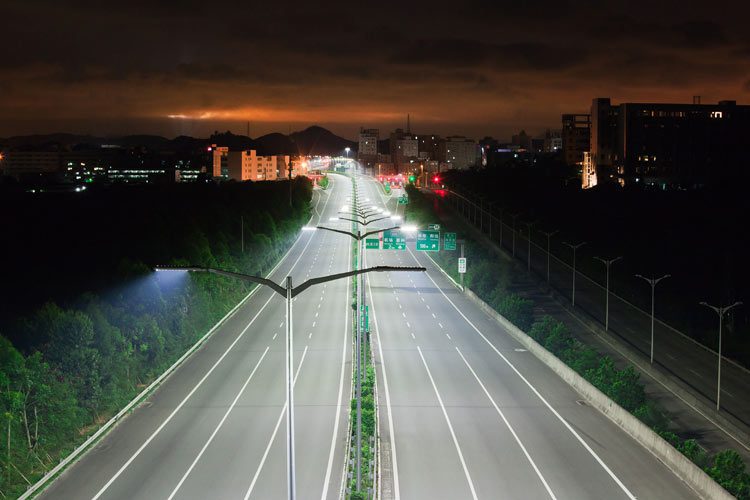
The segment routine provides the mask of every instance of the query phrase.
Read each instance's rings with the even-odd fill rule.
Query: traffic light
[[[434,176],[433,181],[435,183],[439,183],[440,181],[440,180],[439,176]]]
[[[417,178],[413,175],[410,175],[408,178],[408,179],[410,183],[414,183],[416,179]]]

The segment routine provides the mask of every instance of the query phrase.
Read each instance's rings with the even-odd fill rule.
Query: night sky
[[[246,121],[251,121],[251,136],[319,124],[352,139],[360,125],[389,129],[404,125],[409,112],[416,132],[505,138],[522,127],[533,133],[559,125],[561,112],[586,112],[593,97],[611,97],[616,101],[690,102],[693,95],[701,95],[704,103],[727,99],[750,102],[750,30],[746,21],[750,9],[744,2],[630,1],[556,1],[378,2],[272,2],[187,0],[179,2],[132,0],[113,3],[84,0],[3,0],[0,9],[0,136],[63,131],[98,135],[132,133],[205,136],[217,129],[246,134]]]

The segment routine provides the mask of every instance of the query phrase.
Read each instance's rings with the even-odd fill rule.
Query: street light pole
[[[516,231],[516,222],[517,218],[520,214],[521,213],[517,213],[515,214],[511,214],[513,220],[513,224],[512,251],[512,256],[515,257],[515,251]]]
[[[618,256],[618,257],[610,259],[603,259],[599,257],[593,257],[597,260],[605,264],[606,270],[606,289],[605,312],[605,332],[609,331],[608,330],[609,310],[609,288],[610,266],[614,263],[622,258],[622,256]]]
[[[545,231],[539,231],[547,237],[547,263],[546,267],[547,275],[547,282],[550,283],[550,241],[551,237],[560,231],[556,230],[547,232]]]
[[[197,266],[182,266],[178,267],[166,266],[156,266],[155,271],[177,271],[202,272],[234,278],[266,286],[281,296],[285,297],[286,303],[286,356],[285,367],[287,419],[287,459],[288,500],[296,500],[296,479],[295,462],[293,390],[293,323],[292,306],[294,298],[311,286],[371,272],[410,271],[426,271],[425,267],[377,266],[328,275],[309,279],[296,287],[292,287],[292,276],[286,276],[286,288],[269,279],[220,269]]]
[[[293,319],[292,306],[293,302],[292,298],[293,290],[291,276],[287,276],[286,283],[286,349],[287,353],[286,360],[286,388],[287,410],[287,432],[288,454],[287,468],[288,488],[288,498],[292,500],[296,499],[295,443],[294,438],[294,416],[293,365],[293,327],[292,323]]]
[[[527,270],[530,274],[531,270],[531,231],[533,227],[537,222],[536,221],[532,221],[526,223],[528,231],[527,241],[528,245],[527,256]]]
[[[716,408],[717,412],[720,411],[720,396],[721,372],[722,350],[722,334],[723,318],[725,314],[735,307],[743,304],[742,302],[738,301],[731,305],[722,307],[712,306],[705,302],[700,302],[700,304],[710,308],[718,314],[719,318],[719,332],[718,355],[718,364],[717,387]]]
[[[671,274],[667,274],[657,279],[655,278],[647,278],[639,274],[634,275],[644,280],[651,285],[651,333],[650,356],[650,363],[653,364],[654,358],[654,333],[655,311],[655,288],[658,283],[663,280],[667,278],[671,277]]]
[[[572,288],[572,307],[575,308],[575,295],[576,273],[576,253],[577,249],[586,244],[586,242],[581,242],[577,244],[573,244],[566,242],[562,242],[567,246],[571,248],[573,253],[573,265]]]

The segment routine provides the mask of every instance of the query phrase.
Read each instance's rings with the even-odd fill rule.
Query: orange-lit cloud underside
[[[256,10],[245,3],[222,0],[210,4],[188,1],[178,10],[139,0],[96,10],[83,0],[66,2],[9,0],[5,27],[0,32],[0,54],[5,66],[0,84],[0,135],[61,130],[102,133],[131,132],[202,134],[228,124],[252,122],[254,136],[286,125],[322,124],[352,138],[359,126],[393,127],[404,124],[408,112],[418,131],[502,136],[520,128],[559,127],[561,112],[586,112],[593,97],[610,96],[616,101],[689,101],[693,95],[703,95],[704,102],[730,98],[743,102],[750,98],[750,35],[738,20],[711,21],[714,10],[667,1],[657,6],[638,1],[581,8],[547,0],[534,0],[522,8],[477,0],[449,13],[431,4],[399,4],[398,17],[386,6],[374,11],[350,2],[326,7],[280,4]],[[430,12],[431,30],[413,29]]]

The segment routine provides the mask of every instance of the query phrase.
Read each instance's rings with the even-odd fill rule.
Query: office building
[[[391,160],[397,172],[405,171],[419,158],[418,147],[418,137],[407,130],[406,132],[399,128],[390,134],[390,152]]]
[[[379,129],[370,129],[360,128],[357,156],[357,159],[364,168],[371,171],[377,162],[378,151]]]
[[[591,118],[591,114],[563,114],[562,119],[561,142],[562,142],[563,158],[567,165],[582,165],[584,152],[590,151]]]
[[[474,140],[461,136],[450,136],[440,140],[439,162],[449,164],[449,168],[460,169],[466,169],[476,165],[480,155],[479,148]]]
[[[695,188],[706,183],[747,177],[750,164],[745,144],[750,132],[750,105],[737,105],[735,101],[721,101],[716,104],[697,104],[625,103],[613,106],[608,98],[593,99],[591,117],[591,159],[599,183],[614,182],[624,186],[630,183],[643,183],[664,188]]]
[[[217,146],[216,144],[212,144],[208,149],[209,153],[211,153],[212,161],[212,167],[213,177],[225,179],[229,179],[229,171],[228,162],[229,148],[227,147]]]

